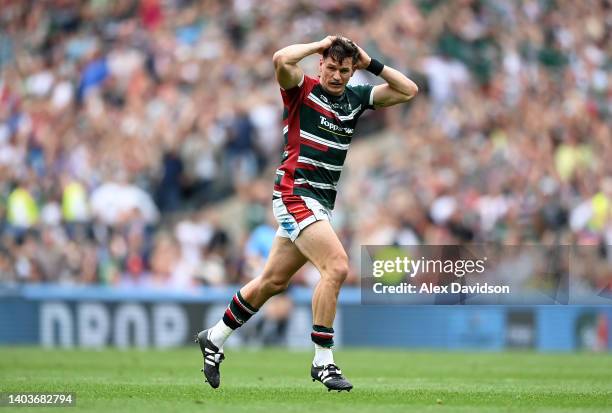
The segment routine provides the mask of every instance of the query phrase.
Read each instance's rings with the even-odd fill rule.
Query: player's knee
[[[334,255],[328,259],[324,266],[322,275],[326,278],[326,281],[333,284],[339,288],[345,280],[348,274],[349,268],[348,262],[348,258],[345,253],[339,253]]]
[[[262,288],[272,295],[279,294],[287,290],[289,284],[289,280],[285,277],[281,275],[272,274],[268,274],[262,277]]]

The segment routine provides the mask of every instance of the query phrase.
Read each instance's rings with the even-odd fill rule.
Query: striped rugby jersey
[[[284,106],[283,120],[284,150],[280,167],[276,171],[273,199],[282,198],[284,203],[295,196],[307,196],[315,199],[328,209],[333,209],[336,197],[336,188],[345,160],[346,156],[358,119],[366,109],[373,109],[373,85],[346,86],[342,96],[334,96],[325,92],[317,79],[305,75],[299,85],[288,90],[281,90]]]

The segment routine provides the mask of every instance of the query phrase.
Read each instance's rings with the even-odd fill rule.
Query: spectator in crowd
[[[350,279],[356,281],[360,244],[391,244],[481,242],[599,245],[599,258],[612,263],[612,140],[610,125],[612,100],[610,1],[467,0],[456,3],[430,0],[305,2],[220,0],[185,1],[133,0],[120,1],[28,0],[4,3],[0,11],[0,278],[5,282],[58,282],[177,288],[230,283],[253,274],[268,228],[252,225],[270,193],[273,172],[282,148],[281,99],[273,78],[271,54],[283,45],[320,38],[330,26],[361,44],[376,57],[418,78],[422,97],[409,106],[370,115],[377,117],[377,130],[365,130],[355,139],[335,212],[336,228],[354,261]],[[612,275],[603,264],[582,284],[600,285]],[[365,73],[356,73],[355,82],[376,81]],[[308,284],[307,270],[295,279]]]

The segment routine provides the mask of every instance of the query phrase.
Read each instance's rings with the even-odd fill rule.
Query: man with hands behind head
[[[328,36],[315,43],[290,45],[276,52],[273,57],[276,78],[280,86],[284,106],[283,127],[285,142],[281,163],[276,172],[273,194],[273,211],[279,227],[263,272],[239,290],[232,299],[221,320],[214,326],[197,334],[204,359],[204,375],[213,389],[220,385],[219,365],[224,358],[223,345],[232,332],[246,322],[269,298],[286,290],[292,276],[309,260],[322,275],[312,296],[313,327],[310,335],[316,349],[311,369],[311,378],[322,383],[330,390],[350,390],[353,386],[342,374],[334,361],[332,350],[337,297],[348,272],[348,256],[329,222],[336,198],[336,189],[357,121],[364,110],[390,106],[406,102],[418,93],[417,85],[400,72],[369,57],[367,53],[349,39],[339,36]],[[349,86],[348,82],[356,70],[367,70],[387,82],[377,86],[367,85]],[[318,79],[306,76],[298,64],[303,58],[316,53],[321,54]]]

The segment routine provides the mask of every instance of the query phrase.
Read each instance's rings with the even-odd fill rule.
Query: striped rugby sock
[[[313,329],[311,333],[311,338],[314,343],[322,347],[329,348],[333,347],[334,342],[333,341],[333,335],[334,331],[333,328],[330,328],[319,325],[313,325]]]
[[[238,291],[233,297],[224,314],[222,319],[214,326],[210,329],[209,340],[220,349],[222,348],[225,342],[234,331],[235,330],[251,318],[258,310],[247,303]]]
[[[223,316],[223,321],[227,326],[233,330],[237,329],[250,319],[258,310],[254,308],[244,300],[239,290],[233,297]]]

